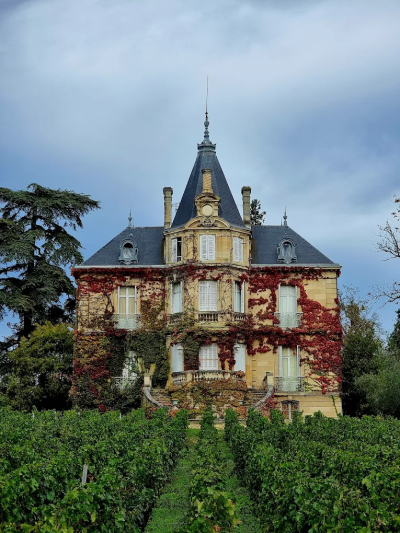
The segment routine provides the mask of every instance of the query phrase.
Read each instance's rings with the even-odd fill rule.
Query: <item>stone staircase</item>
[[[163,389],[155,388],[151,390],[151,395],[154,400],[160,404],[164,406],[169,407],[172,405],[172,400],[169,393]]]
[[[267,395],[267,390],[265,389],[249,389],[246,393],[243,405],[244,406],[248,408],[253,407]]]

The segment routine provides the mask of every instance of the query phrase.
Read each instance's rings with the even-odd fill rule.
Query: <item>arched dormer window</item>
[[[134,263],[138,261],[138,248],[136,243],[131,239],[124,239],[120,244],[120,252],[119,261],[125,264],[129,264]]]
[[[284,238],[280,243],[277,248],[278,258],[278,262],[283,262],[288,264],[297,260],[296,251],[296,245],[292,240],[288,238]]]

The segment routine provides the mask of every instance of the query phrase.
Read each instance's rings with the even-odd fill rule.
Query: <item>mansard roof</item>
[[[252,242],[251,249],[253,266],[274,265],[280,264],[285,266],[308,265],[332,267],[340,267],[333,262],[287,225],[280,225],[278,226],[252,226]],[[296,261],[286,265],[278,262],[278,257],[277,246],[285,240],[290,241],[294,243],[296,251]]]
[[[138,248],[138,261],[130,266],[151,266],[164,264],[163,251],[163,227],[138,227],[132,228],[128,227],[115,237],[107,244],[83,263],[83,266],[122,266],[119,260],[120,254],[120,243],[125,240],[131,240],[135,242]]]
[[[221,217],[233,226],[244,227],[243,221],[217,157],[215,149],[216,145],[210,142],[208,130],[208,118],[206,114],[204,140],[198,146],[198,153],[191,173],[175,216],[171,228],[182,226],[197,215],[194,199],[201,193],[203,188],[203,184],[202,169],[211,169],[212,173],[212,185],[213,191],[221,200],[219,213]]]

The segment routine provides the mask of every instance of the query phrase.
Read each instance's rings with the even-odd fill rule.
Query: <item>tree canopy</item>
[[[7,310],[21,319],[17,331],[17,338],[26,337],[33,331],[35,323],[43,324],[47,319],[54,323],[64,321],[73,307],[75,290],[71,280],[62,267],[81,263],[83,259],[80,251],[81,246],[78,240],[65,229],[69,227],[73,229],[82,228],[82,216],[99,207],[99,203],[86,195],[58,189],[54,190],[33,183],[25,190],[14,191],[7,188],[0,188],[0,276],[0,320]]]
[[[258,199],[254,199],[251,201],[250,208],[250,216],[251,224],[252,226],[257,225],[262,225],[264,221],[266,212],[265,211],[261,211],[261,203]]]

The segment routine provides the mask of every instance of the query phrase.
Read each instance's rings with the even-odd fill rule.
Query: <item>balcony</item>
[[[302,317],[303,313],[294,313],[277,312],[273,314],[279,321],[279,326],[283,329],[287,329],[296,328],[301,325]]]
[[[173,372],[171,375],[173,383],[177,385],[181,385],[185,383],[206,380],[204,381],[225,380],[231,379],[234,381],[245,381],[245,378],[239,378],[234,371],[214,370],[194,370],[192,371]]]
[[[275,377],[275,392],[305,392],[305,377]]]
[[[113,318],[114,320],[115,328],[118,329],[131,330],[135,330],[140,327],[141,319],[141,314],[115,314]]]
[[[115,384],[119,389],[123,389],[129,385],[133,384],[136,380],[137,379],[137,375],[135,374],[131,374],[128,378],[127,376],[113,377],[112,379]]]

